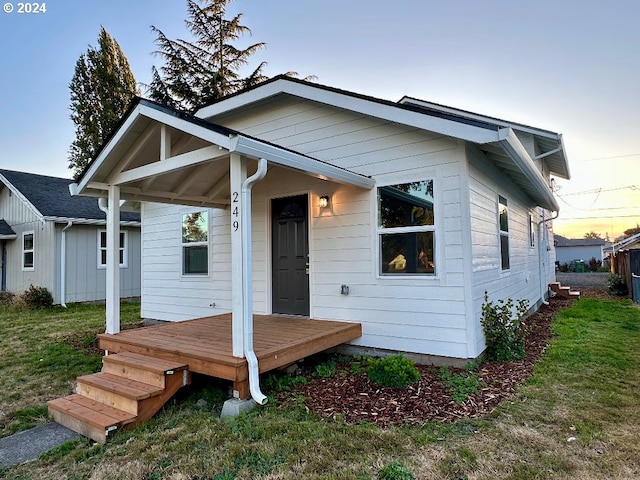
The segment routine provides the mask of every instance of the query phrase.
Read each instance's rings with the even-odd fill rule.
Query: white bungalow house
[[[191,116],[141,98],[134,103],[107,144],[73,189],[75,194],[108,197],[107,333],[119,332],[117,257],[118,219],[120,199],[142,202],[142,317],[172,322],[232,312],[233,356],[249,358],[252,313],[294,315],[361,323],[363,335],[351,345],[379,352],[398,351],[421,356],[424,361],[438,359],[465,361],[477,358],[486,347],[480,321],[484,291],[493,299],[527,299],[534,308],[545,300],[554,272],[555,255],[551,222],[559,208],[550,186],[550,175],[570,178],[561,134],[406,97],[395,103],[282,76],[225,98]]]
[[[31,285],[45,287],[52,293],[55,303],[105,300],[106,272],[106,215],[100,209],[96,200],[88,197],[72,197],[69,192],[70,179],[61,178],[8,170],[0,170],[0,246],[2,253],[0,290],[20,294]],[[122,217],[118,257],[121,280],[120,296],[125,297],[140,297],[140,217],[138,213],[123,213]]]

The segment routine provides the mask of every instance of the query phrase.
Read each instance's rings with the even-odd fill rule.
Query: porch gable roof
[[[229,156],[234,152],[256,160],[264,158],[271,164],[300,171],[313,177],[368,189],[373,188],[374,180],[368,177],[271,143],[250,136],[146,99],[137,98],[94,160],[82,174],[77,184],[70,186],[73,194],[105,197],[108,184],[121,186],[121,199],[216,207],[228,205],[228,182]]]
[[[4,219],[0,219],[0,240],[12,240],[17,238],[17,234],[16,233]]]

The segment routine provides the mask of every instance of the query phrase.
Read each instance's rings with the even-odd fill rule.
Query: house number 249
[[[238,231],[239,227],[239,205],[238,207],[239,201],[239,197],[238,192],[234,191],[233,193],[232,191],[232,214],[236,219],[232,221],[233,232]]]

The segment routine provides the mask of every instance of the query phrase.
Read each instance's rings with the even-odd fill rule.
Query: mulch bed
[[[286,406],[295,396],[302,395],[309,410],[327,419],[341,419],[350,425],[365,422],[372,423],[383,427],[393,425],[414,425],[432,421],[452,422],[465,418],[477,418],[486,415],[507,398],[513,395],[518,385],[531,376],[534,365],[545,350],[551,337],[551,322],[559,310],[570,305],[574,300],[553,297],[548,307],[544,305],[525,321],[529,328],[525,346],[525,358],[505,363],[491,362],[483,363],[473,370],[484,385],[460,404],[454,401],[448,389],[440,379],[440,369],[433,366],[417,366],[421,379],[405,389],[394,389],[380,386],[369,381],[365,373],[353,374],[347,364],[338,364],[338,373],[331,378],[317,378],[309,368],[300,373],[308,379],[305,385],[295,387],[289,392],[275,394],[281,405]],[[600,290],[585,290],[582,295],[604,299],[620,299]],[[466,370],[450,368],[453,373],[462,373]]]

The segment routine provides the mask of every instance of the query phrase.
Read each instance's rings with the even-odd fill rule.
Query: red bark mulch
[[[420,380],[405,389],[395,389],[379,386],[369,381],[365,372],[354,375],[347,364],[338,364],[338,373],[329,379],[314,377],[311,370],[301,372],[307,379],[307,384],[292,388],[291,392],[282,392],[275,395],[284,406],[295,395],[304,395],[306,408],[325,418],[342,418],[346,423],[355,424],[363,421],[381,426],[413,424],[422,424],[429,421],[454,421],[465,418],[477,418],[488,414],[505,399],[514,394],[516,387],[530,376],[535,364],[548,345],[551,335],[550,325],[557,312],[571,304],[573,300],[554,297],[548,306],[544,305],[527,319],[528,331],[525,346],[526,353],[523,359],[504,363],[494,362],[483,363],[473,370],[484,385],[461,403],[456,403],[441,380],[439,367],[418,365]],[[585,291],[582,295],[602,298],[617,298],[600,291]],[[450,368],[453,373],[460,373],[464,370]]]

